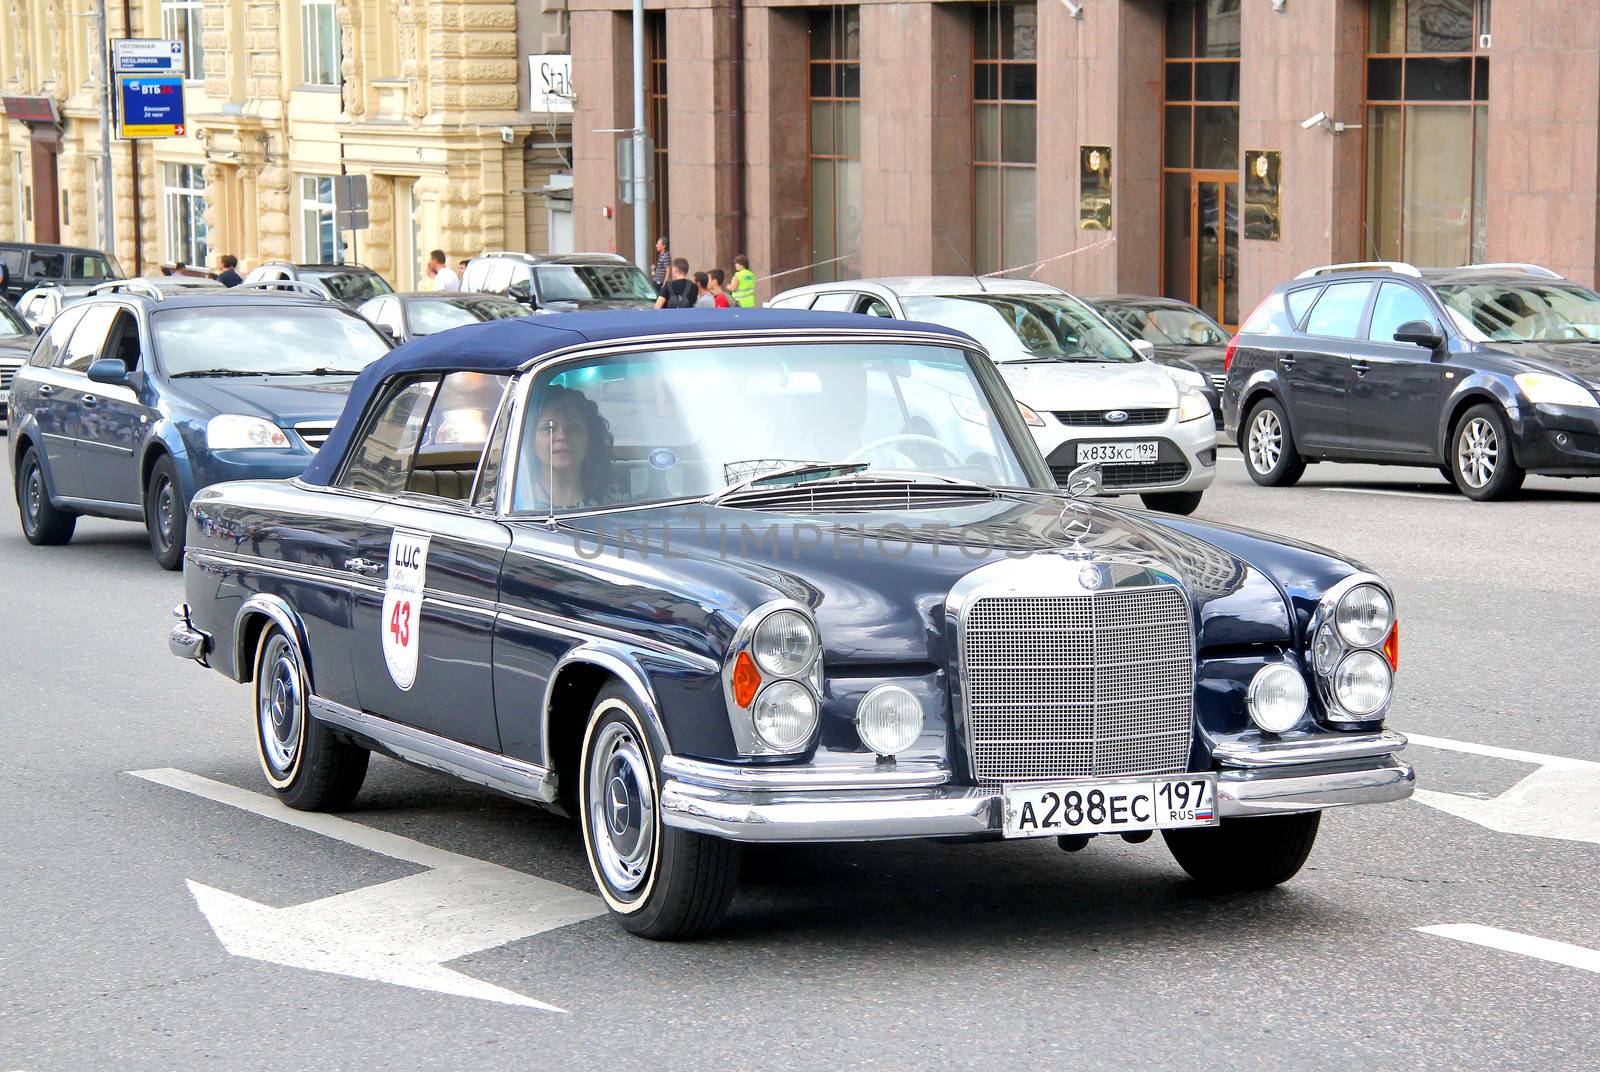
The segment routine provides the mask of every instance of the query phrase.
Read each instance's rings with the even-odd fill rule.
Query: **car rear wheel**
[[[261,768],[277,797],[289,807],[307,811],[335,811],[350,806],[360,789],[368,767],[369,751],[341,739],[309,713],[310,693],[299,648],[283,629],[275,623],[265,628],[258,643],[254,667],[256,737]]]
[[[1452,436],[1450,455],[1455,483],[1462,493],[1475,500],[1484,501],[1509,498],[1519,490],[1525,478],[1525,471],[1513,457],[1509,432],[1505,418],[1496,406],[1484,403],[1472,407],[1463,414]]]
[[[578,798],[585,850],[594,879],[615,920],[629,933],[656,940],[686,939],[706,933],[717,925],[734,895],[741,847],[722,839],[671,828],[662,823],[657,765],[647,731],[626,691],[614,685],[602,691],[593,708],[580,754]]]
[[[1212,892],[1236,892],[1265,889],[1283,883],[1296,875],[1308,858],[1317,836],[1321,815],[1320,811],[1227,820],[1218,826],[1189,828],[1162,831],[1165,842],[1178,864],[1201,886]]]
[[[1198,507],[1202,500],[1202,492],[1143,493],[1140,498],[1147,509],[1181,515],[1191,515]]]
[[[176,570],[181,567],[186,537],[186,513],[175,465],[170,456],[163,454],[155,463],[146,488],[144,505],[147,530],[152,551],[159,564],[166,570]]]
[[[1297,452],[1286,415],[1280,403],[1268,397],[1253,408],[1244,427],[1242,450],[1248,473],[1255,482],[1264,486],[1290,486],[1296,483],[1305,470],[1305,461]]]
[[[18,470],[16,492],[22,528],[26,539],[32,544],[45,546],[66,544],[75,530],[76,516],[57,508],[51,504],[47,477],[35,447],[30,446],[25,452]]]

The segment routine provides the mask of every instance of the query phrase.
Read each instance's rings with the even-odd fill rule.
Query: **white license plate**
[[[1002,791],[1005,838],[1126,832],[1216,825],[1216,774],[1190,774],[1122,781],[1005,786]]]
[[[1081,443],[1077,444],[1077,462],[1081,464],[1089,462],[1116,463],[1151,464],[1158,461],[1158,443],[1154,441],[1129,441],[1122,442]]]

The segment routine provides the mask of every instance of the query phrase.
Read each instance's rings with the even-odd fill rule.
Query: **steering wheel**
[[[964,465],[963,459],[944,443],[934,437],[918,433],[900,433],[881,437],[864,444],[853,451],[843,461],[854,462],[862,460],[874,451],[884,447],[915,444],[932,446],[958,466]]]

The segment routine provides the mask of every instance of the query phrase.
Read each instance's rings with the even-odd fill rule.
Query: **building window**
[[[196,165],[165,163],[163,167],[163,200],[166,216],[166,259],[201,267],[207,263],[207,230],[204,216],[206,207],[205,187],[202,168]]]
[[[342,82],[340,32],[333,0],[301,0],[302,68],[302,80],[305,85],[339,86]]]
[[[841,6],[814,12],[810,22],[809,102],[809,140],[811,255],[813,281],[822,282],[858,276],[861,227],[860,100],[860,9],[855,6]]]
[[[204,79],[204,50],[202,36],[202,0],[161,0],[163,36],[167,39],[181,41],[184,47],[184,79],[192,81]]]
[[[1240,0],[1169,0],[1165,27],[1164,68],[1162,227],[1163,294],[1193,303],[1230,329],[1238,324],[1238,241],[1240,161]]]
[[[653,236],[669,236],[668,192],[668,85],[666,11],[646,13],[646,50],[648,71],[647,94],[647,133],[654,146],[654,199],[651,205]]]
[[[1036,142],[1037,116],[1037,11],[1035,3],[987,3],[975,7],[973,84],[974,238],[976,270],[982,274],[1027,266],[1034,260],[1037,217]]]
[[[303,260],[308,263],[337,263],[341,261],[338,235],[336,229],[333,186],[332,177],[300,176],[301,200],[301,225]]]
[[[1366,193],[1363,217],[1363,245],[1369,257],[1443,266],[1481,261],[1485,250],[1484,182],[1486,167],[1489,58],[1479,52],[1480,34],[1488,34],[1488,0],[1370,0],[1366,76]]]

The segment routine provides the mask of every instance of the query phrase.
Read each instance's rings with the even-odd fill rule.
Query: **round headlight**
[[[1356,651],[1345,657],[1339,665],[1334,678],[1334,694],[1341,707],[1350,714],[1358,716],[1372,715],[1379,711],[1389,699],[1392,687],[1392,673],[1386,659],[1373,651]]]
[[[753,711],[754,726],[761,740],[771,748],[780,751],[789,751],[799,747],[809,738],[817,723],[818,711],[816,701],[807,689],[794,681],[778,681],[769,685],[757,696]]]
[[[856,726],[863,742],[880,756],[892,756],[913,744],[921,734],[924,720],[923,710],[914,696],[902,686],[884,683],[870,690],[859,704],[856,715]]]
[[[767,615],[757,628],[750,646],[750,651],[760,670],[772,676],[789,677],[800,673],[811,663],[817,654],[819,643],[814,627],[805,615],[793,610],[777,610]]]
[[[1296,668],[1281,662],[1263,667],[1251,680],[1246,693],[1246,706],[1253,721],[1263,730],[1273,733],[1284,733],[1301,722],[1306,712],[1309,695],[1303,676]]]
[[[1375,585],[1361,584],[1353,587],[1339,600],[1335,615],[1335,622],[1341,637],[1350,645],[1356,647],[1372,647],[1380,644],[1387,635],[1393,623],[1393,607],[1389,596]]]

